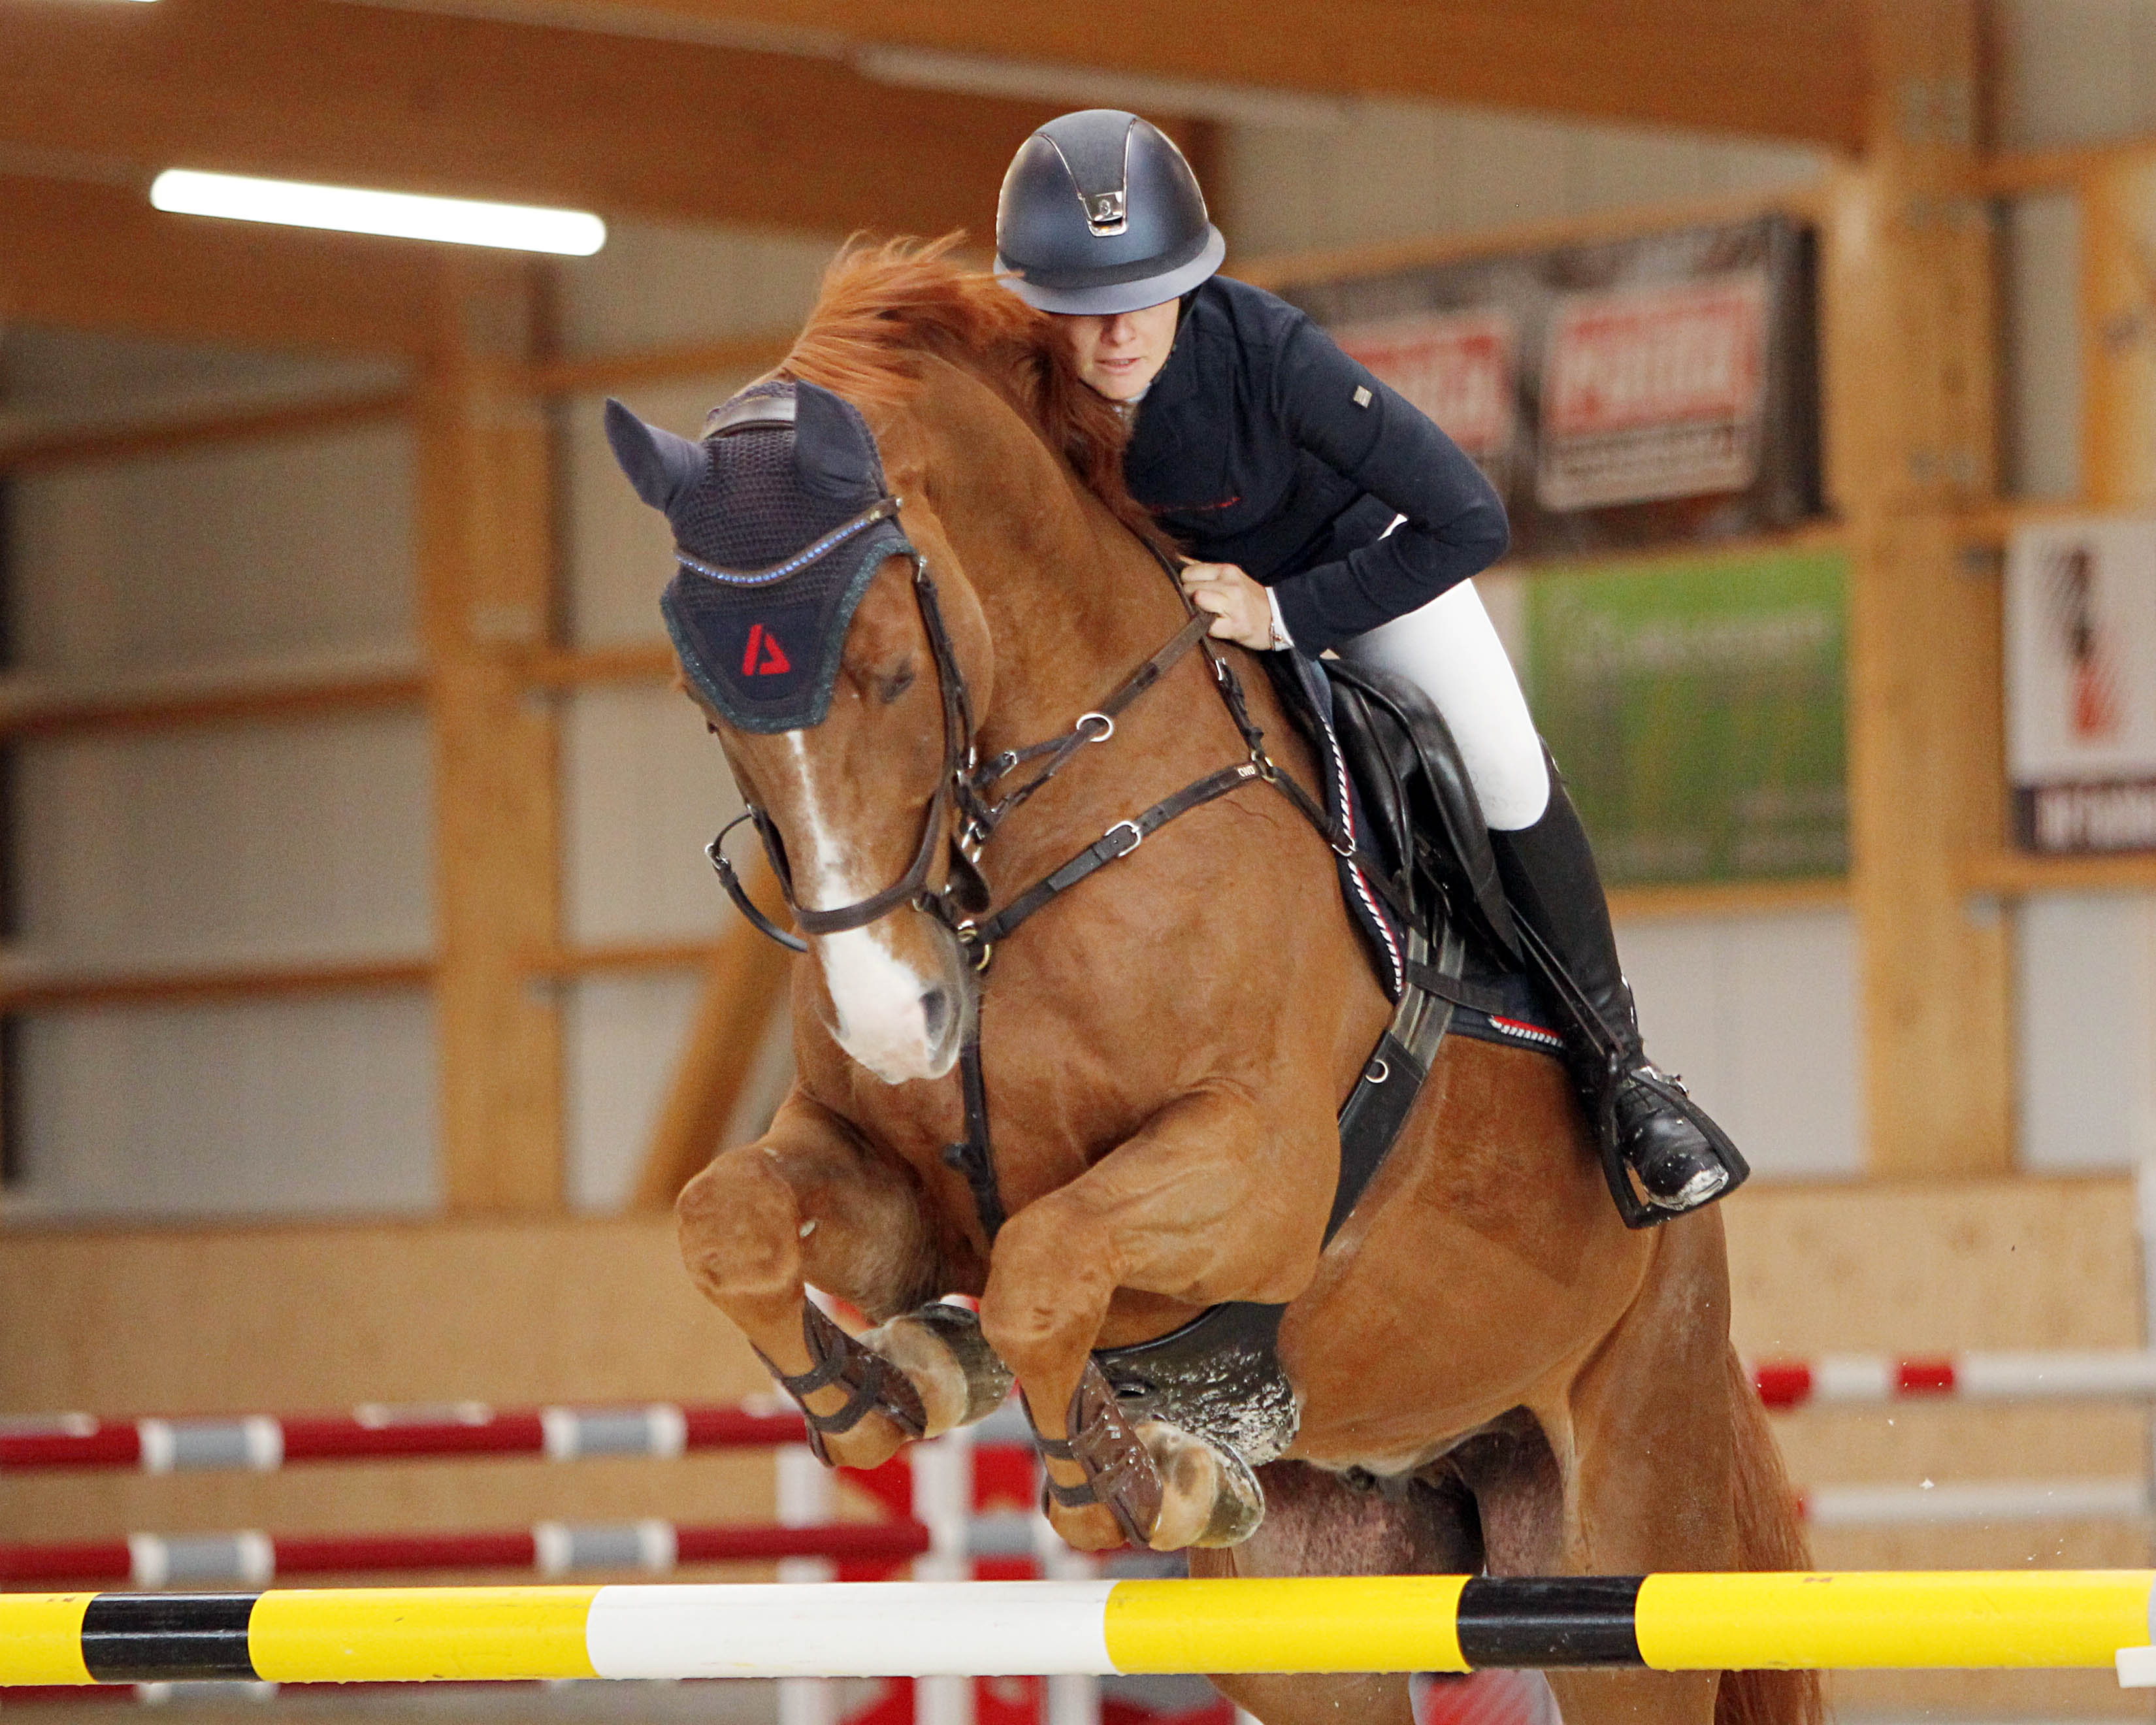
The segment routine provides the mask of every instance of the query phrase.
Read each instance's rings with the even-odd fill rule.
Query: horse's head
[[[940,594],[898,518],[873,434],[852,403],[812,383],[768,379],[715,410],[699,443],[646,425],[617,402],[608,404],[608,430],[617,457],[642,498],[669,517],[679,563],[661,607],[689,690],[719,739],[825,983],[834,1018],[828,1027],[850,1056],[889,1083],[943,1076],[953,1065],[975,1007],[972,968],[952,928],[952,902],[978,885],[956,846],[956,782],[973,741],[963,664],[985,675],[985,638],[968,593]]]

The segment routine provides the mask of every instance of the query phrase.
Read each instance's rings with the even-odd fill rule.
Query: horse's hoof
[[[1263,1519],[1265,1506],[1262,1487],[1243,1458],[1163,1420],[1145,1420],[1136,1430],[1154,1461],[1163,1484],[1162,1506],[1147,1542],[1156,1550],[1170,1551],[1194,1546],[1214,1548],[1236,1545],[1251,1537]]]
[[[921,1396],[926,1417],[923,1435],[932,1438],[985,1417],[1009,1398],[1014,1376],[983,1338],[976,1314],[962,1306],[937,1302],[896,1317],[856,1338],[902,1372]]]

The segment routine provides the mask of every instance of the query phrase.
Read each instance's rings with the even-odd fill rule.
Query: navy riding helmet
[[[1175,144],[1147,121],[1120,110],[1095,109],[1065,115],[1041,127],[1019,148],[1003,182],[997,217],[997,267],[1014,292],[1044,311],[1106,316],[1138,310],[1182,296],[1216,273],[1224,256],[1224,239],[1211,222],[1195,176]]]

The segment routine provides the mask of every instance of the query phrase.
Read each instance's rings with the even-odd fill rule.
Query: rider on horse
[[[1505,651],[1470,580],[1504,553],[1509,535],[1501,500],[1481,472],[1433,422],[1343,352],[1305,314],[1269,293],[1217,274],[1225,250],[1194,174],[1174,144],[1146,121],[1116,110],[1090,110],[1059,117],[1029,138],[1006,174],[997,215],[998,268],[1014,293],[1064,322],[1081,377],[1132,419],[1124,465],[1130,492],[1196,555],[1181,573],[1192,603],[1218,618],[1210,633],[1250,649],[1338,653],[1404,675],[1432,698],[1456,742],[1487,820],[1507,896],[1553,1003],[1564,1008],[1568,1063],[1597,1130],[1637,1177],[1652,1220],[1694,1209],[1733,1189],[1748,1169],[1727,1135],[1646,1057],[1587,835],[1534,728]]]

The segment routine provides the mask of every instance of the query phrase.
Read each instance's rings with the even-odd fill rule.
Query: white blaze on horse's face
[[[970,992],[952,941],[941,937],[927,944],[938,958],[942,975],[927,976],[897,952],[890,925],[893,918],[919,915],[904,907],[863,928],[811,938],[811,952],[819,964],[837,1018],[832,1034],[849,1056],[888,1084],[942,1077],[951,1070],[959,1052]],[[798,776],[790,807],[798,818],[788,843],[797,901],[808,909],[836,908],[865,899],[888,883],[872,879],[826,819],[803,731],[783,732],[790,770]]]

